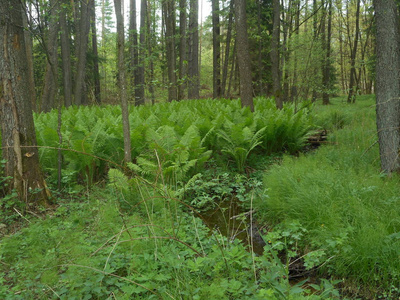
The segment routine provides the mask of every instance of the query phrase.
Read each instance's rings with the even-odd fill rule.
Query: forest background
[[[203,23],[198,19],[199,1],[140,0],[140,16],[137,1],[131,1],[124,15],[124,1],[52,1],[0,2],[1,42],[1,69],[2,171],[0,178],[2,201],[0,233],[7,233],[0,243],[1,270],[0,295],[13,299],[19,297],[44,298],[93,297],[179,297],[185,294],[197,297],[275,298],[284,299],[296,296],[300,299],[352,297],[379,298],[398,297],[400,267],[394,263],[398,257],[399,218],[396,174],[386,175],[399,167],[396,139],[382,156],[392,156],[387,165],[378,166],[374,107],[372,93],[377,92],[378,121],[390,120],[378,111],[389,102],[389,114],[397,111],[399,90],[382,98],[380,83],[396,88],[398,76],[386,70],[399,71],[398,60],[382,60],[382,53],[400,40],[397,8],[395,1],[364,0],[328,1],[211,1],[211,14]],[[200,221],[216,207],[227,212],[226,202],[243,210],[223,220],[240,219],[250,243],[243,245],[234,238],[213,233]],[[327,144],[317,155],[302,156],[306,143]],[[255,255],[253,239],[260,239],[260,232],[265,235],[263,255]],[[377,133],[398,132],[397,116],[386,125]],[[253,208],[257,219],[272,227],[254,231]],[[387,136],[379,137],[379,145],[393,141]],[[303,271],[300,282],[294,281],[299,269]],[[325,141],[327,131],[334,134]]]

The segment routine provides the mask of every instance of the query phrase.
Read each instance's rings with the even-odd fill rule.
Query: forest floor
[[[395,175],[389,178],[380,172],[375,120],[374,97],[361,95],[355,105],[348,105],[343,98],[335,98],[329,106],[316,105],[312,113],[319,132],[328,135],[320,140],[314,136],[306,151],[291,155],[286,154],[264,155],[261,150],[250,153],[243,173],[238,172],[233,160],[222,167],[217,158],[208,162],[203,170],[184,183],[177,181],[174,186],[164,184],[162,174],[156,183],[140,176],[131,177],[113,168],[109,173],[107,181],[100,181],[93,187],[79,191],[59,194],[56,204],[52,209],[38,211],[18,206],[12,198],[3,199],[3,207],[12,208],[13,214],[5,216],[0,229],[0,299],[316,299],[399,299],[400,283],[400,210],[399,177]]]

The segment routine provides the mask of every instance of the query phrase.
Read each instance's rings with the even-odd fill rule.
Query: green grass
[[[336,114],[343,110],[343,115],[349,116],[343,129],[333,131],[330,135],[328,144],[311,153],[297,157],[286,156],[280,165],[275,165],[264,176],[264,187],[268,189],[267,196],[257,201],[258,216],[267,222],[284,227],[296,221],[308,232],[301,241],[302,251],[322,250],[324,254],[320,259],[322,273],[367,286],[373,293],[387,289],[393,285],[398,287],[400,282],[400,197],[399,192],[400,178],[396,175],[389,178],[380,173],[378,146],[375,142],[377,138],[376,134],[374,101],[372,97],[359,97],[357,105],[340,104],[340,99],[333,100],[334,105],[326,107],[319,107],[322,115]]]

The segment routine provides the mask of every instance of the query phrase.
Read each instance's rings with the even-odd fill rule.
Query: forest
[[[0,299],[400,299],[400,2],[395,0],[30,0],[0,0]]]

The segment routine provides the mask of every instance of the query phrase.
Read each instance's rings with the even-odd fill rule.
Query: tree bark
[[[127,97],[126,84],[125,64],[124,55],[125,38],[124,35],[124,23],[121,4],[121,0],[114,0],[115,10],[117,22],[117,40],[118,80],[118,85],[120,93],[121,106],[122,114],[123,130],[124,142],[124,158],[126,163],[131,161],[131,143],[130,134],[129,113],[129,109]]]
[[[273,84],[273,93],[275,98],[276,106],[279,110],[283,108],[283,103],[281,95],[281,77],[279,59],[279,52],[280,30],[280,5],[279,0],[273,0],[273,29],[271,45],[271,64]]]
[[[228,24],[227,31],[226,40],[225,57],[222,72],[222,84],[221,88],[222,90],[221,92],[224,97],[227,97],[226,88],[227,79],[228,75],[228,67],[230,55],[230,49],[232,34],[233,14],[234,8],[234,4],[235,0],[231,0],[229,8]],[[247,24],[245,24],[246,26],[246,33],[247,31]]]
[[[11,192],[13,188],[17,191],[19,198],[27,203],[40,204],[49,204],[49,194],[40,168],[38,151],[36,147],[36,137],[32,112],[32,104],[30,100],[28,81],[27,57],[24,39],[21,2],[12,0],[1,0],[0,5],[0,118],[2,136],[3,158],[7,161],[5,167],[5,175],[12,178],[6,192]]]
[[[90,7],[91,19],[90,21],[92,33],[92,41],[93,63],[93,70],[94,90],[94,94],[96,103],[99,104],[101,103],[101,91],[100,80],[98,52],[97,41],[96,23],[96,19],[95,0],[90,0]]]
[[[75,104],[78,105],[87,105],[85,77],[86,75],[86,59],[88,44],[88,37],[90,26],[90,22],[88,6],[88,0],[82,0],[80,8],[80,16],[78,24],[79,31],[77,36],[76,47],[76,54],[77,58],[76,71],[74,92]]]
[[[139,51],[137,71],[137,82],[135,98],[135,105],[141,105],[145,103],[145,68],[144,64],[145,64],[146,49],[145,45],[146,29],[147,2],[146,0],[145,0],[141,0],[140,24]]]
[[[24,32],[25,44],[27,55],[28,78],[32,107],[34,111],[37,111],[36,102],[36,95],[35,84],[34,73],[33,50],[33,43],[31,33],[26,28],[30,27],[29,26],[28,18],[27,14],[29,10],[26,4],[25,5],[25,9],[22,13],[23,23],[24,28],[25,28]]]
[[[331,74],[331,43],[332,29],[331,31],[332,25],[332,0],[329,0],[328,5],[327,33],[325,31],[325,27],[323,31],[322,29],[323,35],[323,43],[324,49],[326,54],[323,61],[323,92],[322,99],[323,105],[327,105],[331,103],[329,97],[331,89],[331,78],[330,80]]]
[[[219,8],[219,0],[212,0],[212,15],[213,37],[213,98],[217,98],[221,97],[221,60],[220,39],[220,26],[219,17],[220,13]]]
[[[199,4],[198,0],[190,0],[189,25],[189,31],[188,42],[189,46],[188,65],[188,99],[199,99],[199,41],[198,22],[198,18]]]
[[[70,38],[66,20],[67,9],[66,6],[70,0],[63,0],[59,18],[60,22],[60,31],[61,53],[62,62],[63,78],[63,85],[64,103],[67,108],[72,104],[72,77],[71,64],[71,60],[70,41],[69,43]]]
[[[174,0],[163,0],[163,8],[165,23],[166,58],[167,62],[168,76],[169,83],[168,84],[168,101],[170,102],[177,99],[177,89],[176,82],[177,84],[176,67],[176,62],[175,39],[175,9]]]
[[[249,50],[249,45],[247,29],[246,4],[246,0],[235,0],[235,11],[237,38],[236,42],[237,44],[237,52],[239,69],[240,83],[240,91],[241,101],[242,107],[248,106],[252,112],[254,111],[253,96],[252,77],[251,66],[251,62]]]
[[[49,16],[50,20],[48,33],[46,41],[46,54],[47,60],[46,67],[45,78],[42,97],[41,110],[45,112],[49,111],[55,107],[55,99],[57,91],[58,69],[58,57],[57,53],[58,47],[58,33],[59,29],[58,16],[58,1],[53,0],[49,2],[50,11]]]
[[[355,65],[356,61],[357,51],[359,36],[359,27],[360,5],[360,1],[362,0],[357,0],[356,17],[356,24],[353,47],[351,53],[351,61],[350,78],[349,89],[349,93],[347,101],[349,103],[355,103],[356,99],[357,87],[356,70]]]
[[[400,52],[399,13],[395,0],[374,0],[376,17],[376,100],[377,126],[380,150],[381,166],[383,171],[387,173],[396,172],[400,171],[400,158],[399,154],[400,146],[400,68]]]
[[[187,71],[187,16],[186,7],[187,5],[186,0],[179,0],[179,31],[180,36],[179,53],[179,75],[178,96],[178,100],[181,100],[185,98],[185,92],[187,80],[186,81]]]

